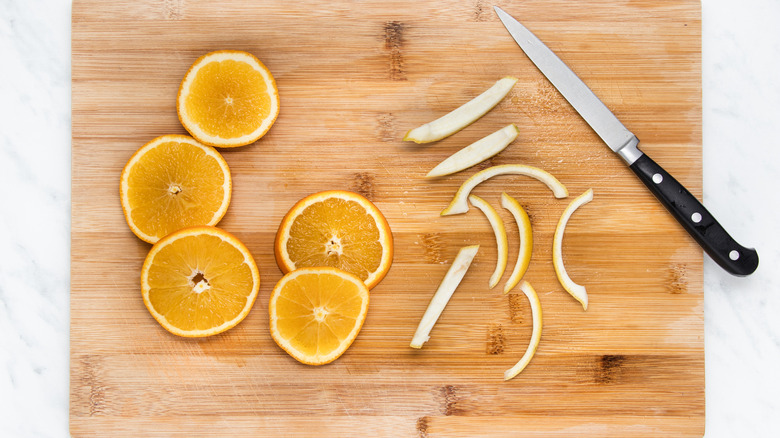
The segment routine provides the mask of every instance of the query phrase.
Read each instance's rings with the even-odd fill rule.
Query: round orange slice
[[[275,80],[266,66],[250,53],[231,50],[222,50],[209,53],[200,57],[191,67],[183,79],[178,92],[177,105],[178,116],[182,124],[190,134],[204,144],[217,147],[236,147],[246,145],[254,142],[266,134],[275,121],[279,113],[279,97]]]
[[[349,191],[325,191],[308,196],[296,203],[283,219],[277,232],[274,249],[277,263],[282,271],[286,273],[302,267],[328,266],[338,268],[354,275],[364,281],[370,290],[384,278],[391,266],[393,255],[393,240],[390,228],[385,218],[376,206],[363,196]]]
[[[221,333],[235,326],[245,318],[253,306],[258,293],[260,281],[259,271],[252,255],[243,243],[226,231],[213,227],[200,226],[183,229],[166,236],[154,245],[148,254],[142,267],[141,284],[143,301],[152,316],[167,330],[176,335],[187,337],[202,337]]]
[[[269,301],[270,331],[275,342],[284,350],[299,362],[310,365],[321,365],[329,363],[341,356],[353,342],[360,330],[366,317],[369,300],[369,291],[365,284],[356,276],[332,267],[300,268],[285,275],[277,284],[273,290]]]
[[[139,149],[130,159],[122,171],[120,185],[120,198],[126,220],[133,233],[141,239],[149,243],[154,243],[171,232],[187,227],[199,225],[216,225],[226,213],[231,197],[231,173],[225,160],[214,148],[203,145],[186,135],[166,135],[154,139]]]

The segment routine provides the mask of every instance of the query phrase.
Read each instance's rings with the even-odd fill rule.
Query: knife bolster
[[[615,152],[630,166],[644,154],[638,149],[639,140],[634,136],[632,136],[626,144],[617,150]]]

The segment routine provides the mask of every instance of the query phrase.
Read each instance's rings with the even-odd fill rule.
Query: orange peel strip
[[[582,304],[584,310],[587,310],[588,304],[588,295],[585,287],[574,282],[569,276],[564,266],[562,254],[562,242],[565,228],[571,215],[580,207],[593,199],[593,190],[589,189],[573,200],[565,209],[560,218],[555,231],[553,245],[553,265],[557,276],[560,283],[569,294]]]
[[[542,323],[542,310],[538,295],[527,281],[523,281],[520,288],[529,300],[531,308],[533,325],[531,339],[524,355],[515,365],[504,373],[504,380],[510,380],[519,374],[528,365],[535,354],[541,339]]]
[[[552,190],[553,194],[556,198],[565,198],[569,195],[566,187],[556,178],[548,172],[539,168],[531,166],[519,164],[505,164],[491,167],[478,172],[466,180],[457,191],[450,204],[441,212],[441,216],[443,216],[466,213],[469,208],[467,200],[470,193],[477,185],[495,176],[511,174],[528,176],[536,179],[544,183]]]

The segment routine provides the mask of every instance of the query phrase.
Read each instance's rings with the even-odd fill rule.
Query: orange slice
[[[346,191],[325,191],[308,196],[296,203],[283,219],[277,232],[274,249],[277,263],[281,270],[286,273],[302,267],[329,266],[338,268],[357,276],[371,289],[382,280],[390,268],[393,255],[393,242],[391,230],[385,218],[375,205],[361,195]]]
[[[218,147],[237,147],[255,142],[269,130],[279,114],[279,96],[274,78],[266,66],[251,54],[241,51],[223,50],[209,53],[200,57],[191,67],[182,81],[178,92],[177,109],[181,123],[193,137],[205,144]]]
[[[214,148],[200,144],[189,136],[179,135],[166,135],[154,139],[142,147],[130,158],[121,175],[120,188],[120,198],[126,220],[133,233],[145,242],[154,243],[171,232],[187,227],[199,225],[216,225],[226,213],[231,197],[232,184],[230,171],[225,160]]]
[[[353,275],[333,267],[311,267],[296,270],[287,274],[280,280],[272,291],[269,303],[270,331],[273,339],[279,346],[294,358],[302,363],[310,365],[321,365],[329,363],[341,356],[353,342],[360,330],[366,317],[369,300],[369,292],[362,280]]]
[[[165,329],[174,334],[187,337],[202,337],[221,333],[235,326],[245,318],[253,306],[259,290],[260,278],[256,263],[247,248],[235,237],[220,228],[202,226],[183,229],[166,236],[154,245],[147,256],[142,268],[141,283],[143,301],[150,313]]]

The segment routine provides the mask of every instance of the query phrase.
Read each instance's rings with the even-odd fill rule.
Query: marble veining
[[[780,204],[775,190],[780,172],[780,150],[777,146],[780,122],[780,27],[776,26],[780,3],[775,0],[754,0],[750,2],[703,0],[703,124],[704,203],[739,243],[757,247],[761,260],[757,273],[747,278],[733,278],[708,259],[704,259],[706,398],[706,437],[771,437],[780,431],[780,283],[776,271],[780,264]],[[70,165],[70,0],[0,0],[0,165],[0,381],[0,437],[68,437],[68,394]]]
[[[63,1],[28,1],[4,0],[0,3],[0,92],[0,218],[0,437],[68,436],[69,247],[70,209],[70,3]]]
[[[772,22],[780,13],[780,2],[767,0],[745,3],[705,0],[703,4],[703,168],[705,204],[737,241],[758,250],[760,262],[757,272],[747,278],[736,278],[724,273],[712,260],[704,259],[705,321],[706,437],[776,436],[780,428],[780,373],[780,282],[776,275],[780,260],[780,206],[775,188],[780,168],[780,150],[776,146],[780,116],[780,84],[775,73],[780,65],[780,33]]]

